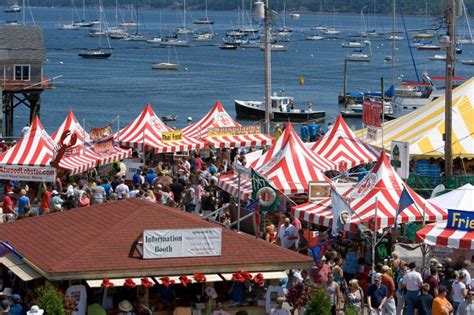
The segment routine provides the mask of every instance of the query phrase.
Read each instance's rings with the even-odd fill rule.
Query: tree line
[[[288,12],[296,11],[301,12],[316,12],[321,10],[325,12],[348,13],[359,13],[363,7],[366,13],[385,14],[391,14],[393,0],[269,0],[271,9],[278,11],[282,11],[285,4]],[[423,15],[426,13],[432,16],[438,16],[442,14],[443,10],[443,0],[397,0],[397,11],[401,11],[406,15]],[[179,0],[118,0],[119,6],[124,7],[132,5],[144,8],[179,9],[183,7],[183,1]],[[251,6],[254,0],[208,0],[208,10],[236,10],[243,5],[247,10]],[[71,5],[71,0],[29,0],[31,6],[51,6],[58,7]],[[205,0],[187,0],[186,5],[189,10],[200,10],[204,9]],[[474,12],[474,0],[464,0],[468,12]],[[116,0],[101,0],[105,7],[115,7]],[[96,6],[99,0],[86,0],[86,6]],[[75,0],[75,6],[82,6],[82,0]]]

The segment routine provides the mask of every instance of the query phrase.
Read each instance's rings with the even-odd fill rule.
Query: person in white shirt
[[[406,315],[414,315],[415,303],[415,299],[420,293],[420,289],[423,282],[422,277],[420,273],[416,271],[416,262],[411,262],[408,267],[409,267],[409,271],[403,278],[403,282],[402,284],[407,290],[405,297],[405,302],[407,309]]]
[[[281,226],[280,225],[278,236],[279,237],[281,246],[287,249],[294,250],[296,250],[296,242],[298,239],[298,230],[295,226],[290,223],[290,219],[285,217],[284,222]]]
[[[467,291],[465,283],[465,274],[461,272],[460,272],[456,280],[452,285],[451,294],[452,294],[453,306],[454,314],[456,314],[458,308],[461,303],[464,302]]]
[[[290,315],[289,310],[286,309],[282,307],[285,300],[285,298],[283,297],[278,297],[276,301],[277,304],[276,307],[272,308],[270,312],[270,315]]]
[[[471,276],[468,270],[470,268],[471,262],[470,260],[465,260],[463,263],[463,268],[458,271],[461,272],[465,274],[465,275],[464,284],[465,282],[466,286],[468,285],[472,285],[471,280]]]
[[[120,183],[116,188],[115,191],[117,194],[119,200],[128,198],[129,196],[129,187],[125,184],[125,180],[121,178]]]

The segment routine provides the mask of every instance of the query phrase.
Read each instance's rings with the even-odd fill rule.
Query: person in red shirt
[[[387,299],[383,306],[382,313],[387,314],[395,314],[396,312],[396,306],[394,297],[396,288],[395,283],[393,279],[388,273],[390,271],[390,267],[386,265],[385,264],[382,268],[383,273],[382,278],[382,284],[384,284],[387,288]]]
[[[195,168],[198,172],[199,171],[202,169],[203,161],[201,157],[196,153],[195,156]]]
[[[40,213],[38,214],[42,214],[49,213],[50,208],[51,196],[51,188],[49,183],[47,186],[45,182],[43,182],[43,194],[41,199],[39,211]]]
[[[14,203],[11,197],[13,195],[13,191],[8,191],[5,195],[3,201],[2,208],[4,217],[4,221],[8,221],[12,219],[14,214]]]

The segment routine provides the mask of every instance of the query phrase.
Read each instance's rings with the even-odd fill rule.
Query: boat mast
[[[25,26],[26,26],[26,13],[25,0],[23,0],[22,3],[22,25]]]
[[[265,64],[265,123],[266,133],[270,133],[271,129],[270,124],[271,116],[271,60],[270,37],[269,21],[270,19],[269,4],[269,0],[265,0],[264,5],[264,26],[265,30],[264,37],[264,48],[265,52],[264,56]]]
[[[392,85],[396,84],[395,83],[395,48],[396,50],[395,43],[395,30],[396,6],[396,0],[393,0],[393,4],[392,21],[392,51],[391,55],[392,59],[391,61],[392,65]]]
[[[86,18],[85,20],[85,0],[83,0],[83,20],[85,23]]]
[[[183,31],[187,30],[186,29],[186,0],[183,0]]]

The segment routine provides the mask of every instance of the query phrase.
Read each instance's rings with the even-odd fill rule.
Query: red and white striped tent
[[[205,143],[199,140],[183,135],[183,140],[164,142],[161,139],[162,132],[168,132],[173,131],[170,127],[163,123],[159,117],[155,113],[148,103],[145,108],[139,116],[131,123],[115,134],[115,138],[121,146],[139,149],[152,150],[156,153],[169,153],[183,151],[198,150],[205,147]]]
[[[239,192],[238,179],[238,175],[233,173],[229,173],[219,177],[218,187],[226,191],[234,197],[238,197]],[[241,200],[246,201],[251,197],[252,191],[252,185],[251,180],[241,178],[240,189],[240,194]]]
[[[77,134],[77,140],[76,145],[81,145],[86,142],[90,142],[90,138],[89,134],[85,131],[78,121],[76,117],[72,111],[70,111],[67,116],[65,120],[57,130],[52,134],[51,138],[55,143],[59,144],[61,137],[65,131],[69,130],[71,133],[71,135],[67,137],[64,141],[65,144],[69,143],[72,134]]]
[[[402,211],[398,216],[397,223],[401,223],[423,221],[423,212],[425,212],[426,221],[438,221],[447,218],[446,211],[432,204],[414,192],[410,187],[406,186],[391,165],[386,153],[382,151],[375,166],[367,176],[350,190],[345,193],[343,197],[347,200],[353,212],[350,223],[354,225],[366,222],[373,222],[375,215],[375,210],[377,205],[377,229],[388,227],[394,225],[399,201],[404,187],[406,188],[413,199],[414,203]],[[328,226],[332,226],[332,221],[333,213],[331,203],[331,198],[327,198],[319,202],[302,204],[293,208],[296,217],[312,223]]]
[[[283,133],[275,144],[261,158],[248,167],[254,169],[263,177],[275,188],[285,195],[304,193],[308,191],[308,185],[310,181],[314,181],[318,182],[323,181],[330,183],[332,182],[326,177],[320,167],[324,167],[326,171],[336,167],[335,163],[326,160],[317,156],[304,145],[294,130],[291,124],[288,124]],[[227,177],[221,178],[218,185],[229,192],[233,193],[238,191],[237,175],[228,175]],[[251,187],[250,180],[241,180],[241,187]]]
[[[474,250],[474,232],[465,231],[446,228],[447,221],[427,225],[421,229],[416,233],[418,241],[429,245],[446,247],[455,249]]]
[[[184,134],[190,137],[201,139],[207,142],[210,147],[217,148],[253,147],[260,147],[272,145],[275,140],[273,137],[267,134],[232,135],[224,136],[208,136],[208,128],[229,127],[240,127],[241,125],[236,121],[226,112],[221,103],[217,101],[211,110],[200,120],[188,126],[183,129]]]
[[[324,136],[311,147],[311,150],[317,154],[326,158],[338,164],[338,170],[342,172],[361,164],[376,161],[379,154],[376,150],[365,143],[353,133],[342,117],[342,115],[340,115],[331,128]]]

